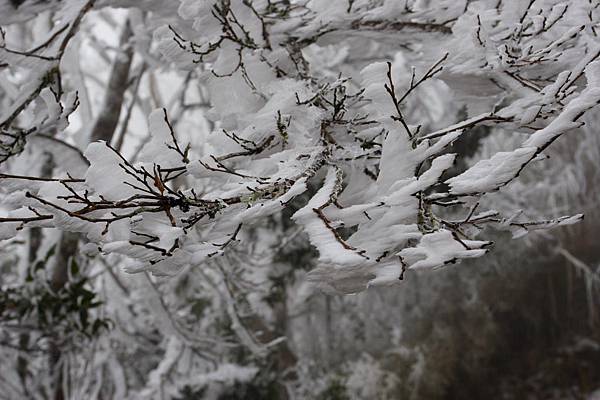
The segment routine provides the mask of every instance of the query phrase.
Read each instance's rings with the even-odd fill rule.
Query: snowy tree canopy
[[[43,399],[298,399],[455,398],[528,398],[516,386],[532,393],[549,381],[539,398],[559,398],[558,389],[581,398],[597,389],[600,362],[597,259],[600,106],[600,0],[0,0],[0,397]],[[460,269],[448,265],[475,257],[483,262],[466,261]]]
[[[522,220],[518,212],[508,215],[480,207],[480,199],[514,181],[530,163],[545,162],[542,152],[558,138],[581,125],[582,115],[600,103],[600,3],[596,0],[539,0],[512,2],[439,0],[309,1],[182,0],[178,2],[110,0],[18,1],[0,1],[0,174],[2,207],[0,239],[10,239],[25,227],[51,227],[83,235],[88,253],[117,253],[131,258],[127,271],[174,276],[188,265],[198,265],[227,253],[230,248],[249,239],[246,229],[282,211],[295,199],[305,199],[291,219],[302,228],[319,254],[318,265],[308,276],[325,290],[352,294],[373,285],[392,284],[402,279],[406,270],[438,268],[458,260],[483,256],[491,244],[480,231],[487,224],[519,234],[574,223],[584,217],[573,210],[573,216],[550,215],[543,221]],[[112,72],[135,61],[137,70],[123,80],[111,74],[103,107],[95,115],[91,112],[93,101],[81,86],[81,71],[73,64],[78,52],[95,43],[81,39],[81,23],[93,13],[116,7],[136,7],[128,11]],[[138,78],[145,69],[172,72],[184,77],[181,89],[173,90],[172,101],[147,103],[147,127],[135,126],[138,143],[124,141],[129,115],[111,114],[111,106],[123,104],[123,90],[140,84]],[[493,127],[494,135],[519,132],[527,138],[511,150],[496,153],[454,176],[447,175],[459,156],[452,153],[452,143],[478,126]],[[26,48],[21,48],[18,30],[10,28],[50,9],[46,32],[40,28]],[[50,175],[32,174],[24,153],[28,148],[54,152],[55,165]],[[197,123],[178,123],[187,116]],[[185,98],[194,89],[193,100]]]

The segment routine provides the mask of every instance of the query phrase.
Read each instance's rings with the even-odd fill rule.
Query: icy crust
[[[585,67],[585,72],[588,82],[587,88],[577,97],[570,101],[562,112],[545,127],[535,132],[523,143],[522,147],[509,152],[498,152],[489,159],[480,161],[463,173],[446,181],[451,187],[451,194],[473,194],[490,192],[499,188],[515,178],[525,166],[529,162],[554,140],[559,136],[568,131],[581,125],[577,120],[586,111],[600,103],[600,65],[600,61],[594,61]],[[566,85],[569,73],[560,75],[556,84],[541,95],[554,97],[558,90],[557,88]]]
[[[319,252],[319,260],[324,263],[329,264],[335,264],[352,266],[363,262],[364,258],[342,241],[334,230],[332,224],[319,215],[321,209],[330,204],[340,190],[340,181],[339,172],[333,168],[329,168],[323,185],[311,199],[306,206],[296,212],[291,218],[302,226],[308,234],[311,244],[317,248]]]
[[[223,198],[240,198],[240,203],[227,206],[224,202],[219,212],[211,219],[205,218],[191,231],[187,231],[180,226],[188,215],[177,208],[170,210],[178,224],[172,227],[172,222],[165,213],[146,213],[108,223],[102,222],[126,214],[127,210],[108,211],[98,210],[86,213],[84,218],[74,217],[74,213],[83,208],[83,204],[74,204],[60,198],[71,193],[61,182],[36,183],[37,190],[31,193],[50,201],[39,204],[33,199],[26,199],[30,204],[52,216],[54,223],[69,231],[86,233],[89,239],[99,243],[103,252],[121,254],[137,260],[127,268],[131,272],[149,270],[156,274],[174,274],[183,266],[190,263],[200,263],[211,257],[223,254],[223,245],[232,239],[233,232],[242,224],[252,224],[269,215],[278,212],[290,201],[307,190],[306,180],[319,169],[324,148],[319,146],[279,151],[265,157],[239,163],[238,176],[219,171],[212,171],[206,167],[222,168],[215,158],[184,160],[176,148],[175,137],[164,110],[158,109],[149,116],[149,128],[151,139],[141,150],[139,163],[131,165],[103,141],[90,144],[84,154],[90,164],[81,183],[68,183],[69,187],[80,196],[85,196],[94,201],[116,201],[147,194],[139,174],[142,169],[153,172],[157,168],[180,168],[198,179],[219,182],[218,188],[202,198],[206,201],[218,201]],[[5,236],[13,235],[18,224],[7,224]],[[135,244],[146,242],[149,237],[157,238],[151,242],[152,248]],[[259,193],[267,194],[270,199],[264,199]],[[189,190],[185,194],[192,196]],[[26,188],[31,192],[32,186]]]
[[[539,230],[548,230],[557,227],[575,224],[583,220],[584,216],[583,214],[578,214],[571,216],[564,216],[554,219],[545,221],[523,222],[519,222],[514,217],[501,222],[500,227],[505,229],[511,232],[514,239],[520,238],[532,231]]]
[[[278,212],[290,201],[307,190],[306,181],[320,166],[323,147],[306,147],[281,151],[266,157],[248,161],[244,159],[246,168],[237,170],[249,175],[233,176],[223,172],[207,170],[207,166],[220,167],[213,158],[208,157],[203,165],[198,159],[184,160],[176,148],[175,137],[164,110],[158,109],[149,116],[150,141],[142,148],[139,163],[130,164],[104,142],[91,143],[84,154],[89,164],[83,182],[69,182],[67,186],[58,181],[35,183],[35,191],[32,185],[15,188],[34,194],[36,198],[26,197],[21,190],[12,196],[2,197],[5,204],[17,204],[24,199],[26,203],[51,216],[54,225],[68,231],[84,233],[106,253],[117,253],[135,260],[126,268],[130,272],[150,271],[158,275],[174,275],[186,264],[203,262],[212,257],[223,254],[225,244],[236,239],[234,235],[242,224],[250,225],[269,215]],[[66,201],[64,197],[73,194],[95,201],[120,201],[147,194],[140,171],[153,171],[157,168],[183,168],[184,170],[200,180],[209,179],[220,183],[219,189],[203,197],[203,201],[218,201],[223,198],[240,198],[239,204],[222,204],[221,209],[212,219],[204,218],[191,230],[183,229],[184,220],[190,216],[178,208],[171,208],[176,225],[166,213],[141,213],[112,221],[116,217],[127,214],[132,210],[94,210],[81,217],[75,215],[85,205]],[[3,224],[2,236],[8,238],[15,234],[20,224]],[[36,216],[24,207],[11,213],[18,216]],[[46,221],[30,225],[51,226]],[[252,175],[265,176],[258,180]],[[262,198],[263,191],[270,199]],[[186,195],[193,196],[188,189]],[[162,190],[156,185],[155,191]]]
[[[454,164],[455,154],[437,155],[461,135],[464,130],[458,129],[434,140],[424,140],[416,145],[390,117],[395,111],[381,82],[387,71],[387,64],[379,63],[365,68],[361,73],[365,89],[365,96],[369,98],[365,111],[377,116],[388,131],[383,142],[379,173],[375,182],[363,179],[353,179],[357,173],[349,170],[343,172],[348,175],[348,185],[339,196],[340,206],[334,203],[339,194],[335,192],[337,175],[333,168],[329,169],[323,185],[306,206],[292,217],[308,232],[311,243],[318,249],[320,266],[309,274],[309,279],[325,290],[341,292],[353,292],[364,290],[367,286],[393,284],[403,275],[403,271],[412,267],[410,263],[404,263],[391,249],[402,249],[411,241],[418,241],[423,235],[416,223],[420,205],[416,194],[438,183],[443,172]],[[345,240],[332,232],[331,227],[355,227],[354,232]],[[477,255],[481,252],[464,252],[450,253],[458,258]],[[420,165],[427,160],[432,160],[429,168],[415,176]]]
[[[242,226],[251,226],[282,210],[289,202],[316,184],[318,191],[293,217],[319,252],[319,266],[309,277],[330,290],[347,292],[399,281],[406,270],[430,269],[484,254],[488,242],[468,239],[478,234],[477,222],[493,223],[519,236],[530,231],[578,222],[580,215],[535,222],[504,219],[497,212],[470,212],[465,221],[445,221],[434,208],[474,201],[510,182],[557,137],[580,125],[579,117],[600,101],[599,47],[587,33],[592,23],[579,7],[556,1],[519,2],[512,7],[494,8],[489,2],[417,1],[409,9],[395,0],[342,2],[310,0],[288,17],[269,18],[267,40],[259,14],[274,6],[268,2],[252,2],[253,9],[243,2],[231,2],[231,9],[247,36],[249,45],[227,39],[214,49],[210,46],[223,36],[223,26],[212,13],[216,1],[183,0],[172,4],[151,0],[142,3],[156,29],[152,54],[181,68],[198,72],[199,84],[206,86],[211,108],[205,115],[216,126],[196,150],[177,140],[165,109],[154,110],[149,116],[150,141],[143,146],[137,162],[131,164],[105,143],[91,143],[84,154],[89,163],[83,182],[34,182],[25,185],[3,178],[2,205],[10,216],[33,217],[29,205],[53,218],[32,222],[30,226],[55,226],[68,231],[82,232],[105,253],[113,252],[133,258],[130,272],[146,271],[168,275],[223,254],[244,235]],[[34,130],[63,130],[78,101],[75,92],[57,98],[45,83],[59,63],[25,56],[0,49],[0,61],[27,71],[20,86],[5,79],[0,84],[11,96],[0,122],[8,121],[25,103],[26,111],[17,121]],[[474,127],[488,124],[509,130],[533,132],[518,148],[489,155],[461,174],[442,183],[443,173],[453,166],[455,154],[444,154],[454,141]],[[390,63],[376,62],[344,75],[337,71],[358,50],[373,55],[382,47],[367,48],[345,38],[343,52],[327,45],[338,37],[358,32],[396,39],[399,32],[416,51],[413,58],[398,52]],[[63,34],[58,31],[74,21],[86,1],[70,1],[23,4],[21,16],[28,19],[31,10],[58,8],[57,40],[43,54],[53,54]],[[64,200],[69,196],[122,205],[125,199],[152,199],[156,211],[141,206],[131,215],[118,207],[107,211],[101,207],[79,216],[85,202]],[[167,170],[181,174],[184,185],[165,188],[156,176]],[[11,222],[2,225],[2,237],[13,236],[22,225]],[[103,0],[95,5],[136,6],[139,2]],[[297,49],[290,47],[290,31],[300,44],[303,38],[313,45]],[[419,80],[430,65],[442,68],[420,84]],[[458,108],[466,106],[467,114],[462,122],[454,124]],[[422,46],[424,36],[439,39],[439,46]],[[549,70],[552,82],[537,78],[541,70]],[[448,52],[438,66],[440,48]],[[1,19],[10,23],[15,19],[2,14]],[[73,169],[56,171],[62,177]]]
[[[220,184],[206,195],[207,200],[234,196],[242,194],[248,194],[248,186],[254,190],[287,181],[294,182],[302,177],[311,166],[320,164],[324,147],[315,146],[281,151],[264,158],[252,160],[242,164],[245,168],[237,170],[251,177],[260,177],[260,180],[229,175],[220,171],[212,171],[206,167],[218,168],[217,162],[210,156],[206,156],[199,160],[192,160],[186,167],[188,173],[198,179],[207,181],[211,179],[219,180]]]
[[[473,258],[482,256],[487,250],[483,248],[488,246],[492,243],[487,241],[459,240],[449,231],[443,229],[436,232],[423,235],[418,245],[413,248],[405,248],[397,254],[413,269],[426,269],[439,267],[449,263],[453,263],[464,258]]]
[[[62,2],[50,1],[43,4],[29,2],[16,10],[7,11],[15,6],[9,1],[0,2],[0,21],[4,21],[2,25],[28,20],[47,8],[57,8],[54,19],[59,22],[51,30],[48,35],[54,39],[41,46],[35,57],[30,57],[17,51],[10,49],[4,41],[4,34],[0,39],[0,64],[19,68],[22,74],[19,78],[20,86],[13,96],[8,97],[10,102],[4,105],[3,109],[0,113],[0,126],[8,129],[12,121],[21,113],[28,117],[21,122],[20,128],[30,134],[55,129],[59,131],[64,130],[68,123],[67,118],[78,106],[77,92],[65,93],[61,98],[48,87],[53,75],[59,70],[60,62],[58,58],[63,50],[61,45],[70,38],[68,29],[75,19],[86,2],[82,0],[71,0]],[[0,74],[1,88],[11,88],[14,84],[8,80],[4,74]]]
[[[171,148],[175,146],[173,139],[174,132],[173,132],[169,122],[166,110],[162,109],[156,109],[148,116],[148,128],[151,139],[143,148],[139,156],[139,160],[146,163],[159,165],[163,168],[170,168],[177,167],[183,164],[182,156],[173,151],[167,151]]]
[[[538,149],[535,147],[525,147],[509,152],[499,152],[489,159],[480,161],[463,173],[446,181],[451,187],[451,194],[474,194],[487,192],[495,190],[512,180],[525,165],[528,162],[534,157]]]
[[[482,114],[464,122],[425,136],[416,146],[399,126],[390,121],[388,113],[394,113],[382,88],[375,76],[387,72],[382,63],[365,68],[362,72],[367,94],[371,96],[367,110],[378,116],[389,131],[384,140],[379,172],[376,183],[359,181],[360,190],[353,190],[352,180],[339,197],[342,207],[332,205],[327,196],[334,196],[335,181],[333,171],[329,170],[325,183],[311,202],[294,216],[295,220],[306,228],[312,244],[319,250],[321,265],[308,276],[325,290],[342,291],[358,291],[362,287],[396,283],[405,270],[434,269],[463,259],[483,256],[490,242],[463,239],[448,230],[442,229],[424,234],[417,225],[418,201],[415,194],[437,184],[445,170],[452,166],[455,156],[451,154],[438,155],[464,132],[463,127],[481,120],[498,118],[492,114]],[[598,102],[595,80],[596,62],[585,68],[589,86],[580,96],[570,101],[562,112],[544,128],[537,131],[519,148],[511,151],[495,153],[491,158],[480,161],[463,173],[446,181],[450,188],[449,195],[477,195],[494,191],[513,180],[540,151],[559,135],[579,125],[575,119]],[[498,227],[505,226],[517,236],[539,228],[544,229],[574,223],[581,219],[581,215],[534,223],[503,222],[497,219],[497,213],[492,211],[471,217],[481,221],[496,222]],[[547,100],[558,93],[559,88],[567,84],[568,76],[559,75],[557,82],[540,95]],[[345,241],[330,231],[331,227],[357,227]],[[412,175],[427,159],[432,165],[417,178]],[[506,109],[500,116],[517,115],[516,107]],[[522,104],[533,104],[539,101],[539,97],[532,96]],[[329,223],[325,223],[314,211],[318,207]],[[410,240],[417,241],[416,247],[407,247]],[[395,254],[388,251],[395,248],[401,250]],[[446,194],[440,193],[439,198],[445,198]]]
[[[89,144],[84,154],[91,164],[85,175],[85,182],[87,186],[97,193],[101,194],[106,198],[112,200],[117,200],[126,198],[134,195],[138,192],[131,186],[138,184],[134,177],[126,173],[120,165],[123,165],[123,160],[102,141]]]
[[[267,215],[271,215],[277,212],[290,201],[295,197],[303,193],[307,190],[306,179],[307,178],[303,177],[294,182],[290,189],[281,196],[276,199],[258,202],[245,210],[232,217],[232,223],[236,224],[251,223],[260,219]]]
[[[23,223],[16,221],[18,222],[4,222],[0,224],[0,240],[5,240],[15,238],[20,231],[23,227]],[[36,217],[36,214],[32,213],[29,209],[24,207],[14,210],[7,212],[2,212],[2,217],[11,218],[19,218],[23,217],[27,218]],[[39,221],[29,222],[27,226],[34,227],[52,227],[52,224],[47,221]]]
[[[336,183],[339,178],[334,169],[329,169],[322,187],[306,206],[297,212],[292,218],[308,232],[311,242],[319,251],[319,260],[322,266],[310,273],[309,279],[315,282],[325,290],[342,291],[352,291],[364,290],[366,286],[392,284],[398,281],[404,270],[412,268],[411,263],[405,264],[399,261],[398,257],[389,253],[389,249],[405,246],[409,240],[418,240],[423,236],[415,222],[418,211],[418,201],[415,194],[436,184],[445,170],[452,166],[455,158],[455,154],[447,154],[433,159],[430,168],[417,177],[397,179],[387,187],[378,186],[384,195],[366,189],[361,192],[371,194],[370,203],[368,198],[361,199],[366,203],[339,208],[330,204],[337,198]],[[414,163],[419,163],[433,154],[429,146],[425,144],[414,150],[411,158]],[[357,225],[357,230],[345,241],[331,231],[331,227]],[[483,252],[462,252],[451,253],[458,258],[475,257]],[[392,153],[383,153],[382,164],[386,157],[392,157]],[[390,165],[390,173],[398,170]],[[445,147],[440,145],[433,150],[439,150]],[[360,201],[355,195],[353,201]],[[351,185],[345,190],[352,191]],[[344,203],[344,195],[340,200]],[[397,138],[396,143],[402,140]],[[451,140],[442,143],[448,144]]]
[[[541,148],[545,146],[557,137],[566,131],[580,126],[581,123],[575,120],[584,113],[584,112],[600,103],[600,86],[595,86],[584,90],[580,96],[570,102],[562,113],[545,128],[534,133],[524,144],[524,146],[534,146]],[[600,85],[598,77],[600,74],[600,62],[596,61],[588,66],[586,76],[588,77],[590,85]]]

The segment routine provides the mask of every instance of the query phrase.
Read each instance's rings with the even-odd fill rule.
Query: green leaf
[[[80,270],[79,266],[74,257],[72,259],[71,257],[70,272],[72,277],[74,277],[78,275],[80,271]]]
[[[88,317],[88,313],[87,309],[83,308],[84,309],[79,310],[79,316],[81,325],[84,331],[89,326]]]
[[[45,256],[44,261],[47,262],[55,253],[56,248],[56,244],[55,244],[51,246]]]

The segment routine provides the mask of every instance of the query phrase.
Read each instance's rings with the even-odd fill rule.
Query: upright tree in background
[[[41,292],[40,300],[22,304],[23,292],[8,292],[0,310],[13,323],[34,316],[42,323],[48,296],[67,296],[84,310],[49,311],[54,319],[74,324],[75,342],[115,325],[113,337],[100,339],[105,366],[99,368],[82,352],[61,353],[57,332],[41,330],[32,338],[6,333],[18,353],[41,340],[50,352],[52,371],[33,396],[51,387],[56,398],[99,395],[122,396],[220,396],[227,387],[260,375],[265,385],[243,389],[281,397],[293,391],[299,374],[296,357],[283,338],[295,271],[282,260],[296,256],[296,266],[311,269],[306,279],[328,293],[357,293],[371,286],[396,284],[414,270],[439,268],[462,259],[484,256],[492,243],[485,239],[485,225],[509,231],[516,237],[535,230],[577,223],[583,216],[546,215],[531,221],[515,211],[486,209],[487,197],[515,180],[531,164],[545,161],[543,152],[562,135],[581,126],[584,114],[600,103],[600,3],[596,0],[579,1],[535,0],[506,5],[501,1],[244,1],[74,1],[0,2],[0,102],[0,176],[3,213],[0,217],[0,239],[5,239],[6,256],[31,260],[12,270],[13,286]],[[482,126],[495,136],[510,135],[511,148],[493,152],[458,174],[451,172],[457,157],[451,146]],[[159,360],[147,358],[138,372],[125,370],[117,356],[106,349],[133,334],[140,347],[161,345],[165,352]],[[27,390],[33,362],[18,356],[24,371],[15,370],[14,391]],[[90,53],[111,65],[106,76],[85,63]],[[94,297],[108,286],[114,291],[98,313]],[[68,379],[76,365],[88,365],[76,383]],[[310,258],[310,247],[297,248],[305,234],[318,256]],[[262,371],[277,371],[274,379]]]

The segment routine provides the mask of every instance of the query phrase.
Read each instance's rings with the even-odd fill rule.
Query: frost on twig
[[[396,283],[411,269],[436,269],[462,259],[483,256],[491,243],[483,237],[485,224],[511,230],[515,236],[579,221],[580,215],[525,222],[479,206],[481,198],[510,184],[560,136],[581,126],[581,116],[600,102],[600,50],[596,40],[597,13],[582,23],[567,2],[538,1],[519,5],[513,10],[486,2],[471,2],[465,7],[444,0],[445,7],[428,8],[425,2],[353,2],[349,5],[320,1],[292,5],[288,2],[182,1],[177,14],[162,18],[153,38],[155,46],[139,52],[161,59],[187,72],[186,87],[180,94],[179,116],[172,120],[168,106],[149,113],[148,138],[133,161],[124,150],[99,141],[89,145],[84,154],[90,165],[83,174],[67,170],[60,176],[47,179],[4,171],[0,181],[21,187],[4,198],[10,209],[1,218],[3,239],[26,227],[52,227],[82,233],[105,253],[117,253],[130,257],[129,272],[150,271],[158,275],[173,275],[189,265],[196,265],[225,255],[248,237],[245,230],[278,214],[301,195],[305,200],[292,217],[319,252],[318,265],[308,276],[325,290],[354,293],[369,286]],[[10,48],[2,37],[0,64],[8,68],[24,68],[32,77],[0,118],[2,141],[0,160],[6,162],[23,150],[28,135],[64,130],[78,103],[76,92],[63,93],[59,59],[92,2],[80,2],[79,8],[67,9],[45,45],[25,52]],[[523,132],[527,137],[520,145],[478,161],[457,176],[450,176],[457,155],[452,153],[452,143],[479,126],[494,127],[494,132]],[[377,47],[364,47],[366,61],[349,61],[358,54],[347,54],[329,62],[318,56],[322,44],[349,32],[373,40],[404,39],[402,51],[369,54]],[[201,145],[194,143],[195,131],[177,123],[190,104],[185,104],[187,88],[193,76],[211,131]],[[137,50],[133,32],[127,32],[129,51]],[[29,122],[24,113],[35,105],[37,117]],[[435,45],[419,47],[425,37],[435,37]],[[131,52],[121,68],[130,68]],[[122,102],[125,90],[114,88]],[[348,63],[352,68],[338,68],[338,63]],[[349,49],[358,44],[344,40]],[[125,84],[125,72],[118,81]]]

